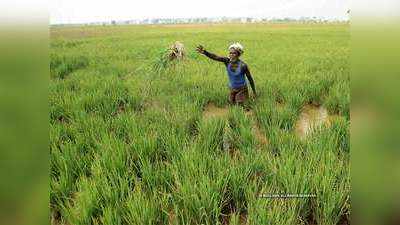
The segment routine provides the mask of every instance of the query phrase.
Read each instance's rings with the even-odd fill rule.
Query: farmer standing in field
[[[218,56],[205,50],[202,45],[197,46],[197,51],[211,59],[224,63],[226,67],[229,80],[230,92],[229,99],[230,103],[243,106],[249,96],[246,79],[245,77],[247,77],[253,92],[254,98],[256,95],[255,85],[247,64],[240,60],[239,58],[243,53],[243,47],[240,43],[236,43],[229,46],[229,57],[224,57]]]

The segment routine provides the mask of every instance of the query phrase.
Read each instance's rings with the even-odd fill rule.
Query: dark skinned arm
[[[225,63],[228,63],[229,61],[230,60],[226,57],[222,57],[215,54],[207,51],[205,49],[203,54],[209,58],[213,60]]]
[[[206,51],[203,46],[199,45],[197,48],[197,51],[202,54],[213,60],[220,62],[227,63],[229,62],[229,58],[225,57],[222,57],[210,52]]]
[[[256,93],[255,84],[253,78],[247,65],[246,64],[245,70],[245,74],[249,82],[254,95],[254,96],[258,95]]]

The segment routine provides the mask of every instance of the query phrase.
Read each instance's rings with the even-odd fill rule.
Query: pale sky
[[[330,19],[348,19],[347,11],[350,7],[349,0],[140,0],[79,0],[52,0],[50,3],[50,24],[63,23],[77,23],[96,22],[116,20],[122,20],[152,18],[181,18],[204,17],[220,17],[224,16],[233,17],[244,17],[281,18],[288,17],[292,18],[307,17],[314,17]]]

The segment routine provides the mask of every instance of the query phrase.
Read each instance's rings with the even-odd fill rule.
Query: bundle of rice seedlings
[[[184,46],[181,42],[177,41],[168,48],[164,49],[159,53],[159,57],[157,59],[155,63],[155,68],[157,72],[160,72],[168,67],[170,63],[177,60],[181,60],[185,57],[185,53]]]
[[[177,41],[172,45],[170,46],[169,51],[169,59],[170,61],[175,60],[180,60],[184,58],[185,54],[185,50],[184,46],[181,42]]]

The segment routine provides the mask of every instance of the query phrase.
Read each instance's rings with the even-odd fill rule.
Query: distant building
[[[113,20],[106,22],[94,22],[83,24],[84,25],[100,25],[105,26],[110,25],[114,25],[141,24],[185,24],[208,23],[262,23],[279,22],[277,23],[288,22],[313,23],[345,22],[349,22],[349,18],[343,19],[328,19],[321,17],[315,17],[315,16],[311,18],[309,17],[292,18],[288,17],[283,18],[281,17],[278,18],[274,17],[273,18],[269,17],[259,17],[255,18],[249,17],[216,17],[208,18],[204,17],[194,18],[153,18],[139,19],[120,21]],[[350,10],[347,11],[350,13]]]

